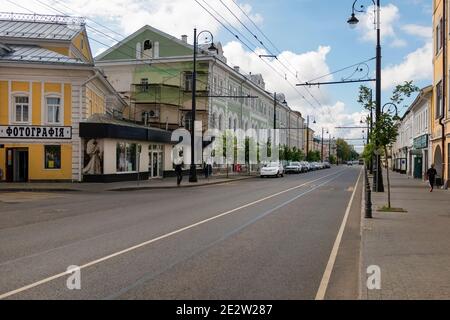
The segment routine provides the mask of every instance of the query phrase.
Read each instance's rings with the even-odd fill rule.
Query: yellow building
[[[448,181],[450,176],[449,158],[449,139],[450,135],[449,116],[449,65],[448,61],[449,51],[449,32],[450,32],[448,15],[449,11],[449,5],[447,1],[441,0],[433,0],[433,39],[434,47],[433,64],[434,68],[433,85],[433,89],[434,105],[431,109],[430,117],[431,121],[431,132],[432,158],[442,182]]]
[[[42,181],[82,181],[85,164],[85,143],[79,134],[81,123],[95,114],[105,114],[111,110],[124,108],[125,104],[104,77],[95,68],[83,20],[71,17],[41,16],[22,14],[0,14],[0,181],[15,182]]]

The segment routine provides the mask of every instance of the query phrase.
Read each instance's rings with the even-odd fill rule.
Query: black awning
[[[145,141],[160,143],[172,144],[171,139],[172,132],[158,129],[124,125],[120,125],[111,123],[102,123],[84,122],[80,124],[80,138],[115,139]]]

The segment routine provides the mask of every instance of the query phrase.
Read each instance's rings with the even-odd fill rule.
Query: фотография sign
[[[25,139],[72,139],[72,127],[41,126],[20,126],[12,125],[10,126],[0,126],[0,138]]]

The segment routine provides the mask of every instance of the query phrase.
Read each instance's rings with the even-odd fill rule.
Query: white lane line
[[[324,300],[330,279],[334,266],[339,249],[348,219],[357,189],[361,176],[362,172],[361,170],[356,183],[351,197],[349,202],[341,225],[331,253],[324,273],[318,290],[316,296],[315,300]]]
[[[298,186],[290,188],[272,195],[260,199],[234,209],[225,212],[212,217],[190,225],[158,237],[128,248],[109,255],[90,262],[80,266],[80,270],[96,265],[100,263],[125,254],[143,247],[147,246],[156,242],[170,237],[188,230],[236,212],[273,198],[316,182],[334,175],[342,174],[347,169],[344,169],[339,171],[302,184]],[[0,300],[4,299],[44,284],[71,274],[70,272],[63,272],[11,291],[5,293],[0,295]]]

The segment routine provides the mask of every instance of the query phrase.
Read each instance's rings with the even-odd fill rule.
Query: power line
[[[257,53],[250,46],[240,39],[238,35],[233,32],[226,24],[219,19],[209,10],[197,0],[193,0],[201,7],[212,17],[220,24],[231,34],[247,48],[260,59],[270,68],[284,80],[301,96],[304,100],[314,108],[314,106],[304,95],[300,93],[296,87],[291,83],[271,65],[267,63],[268,62],[263,59],[261,59]],[[218,14],[217,15],[221,16],[217,11],[210,6],[207,2],[203,0],[204,3],[213,11]],[[222,17],[227,23],[231,25],[227,20]]]

